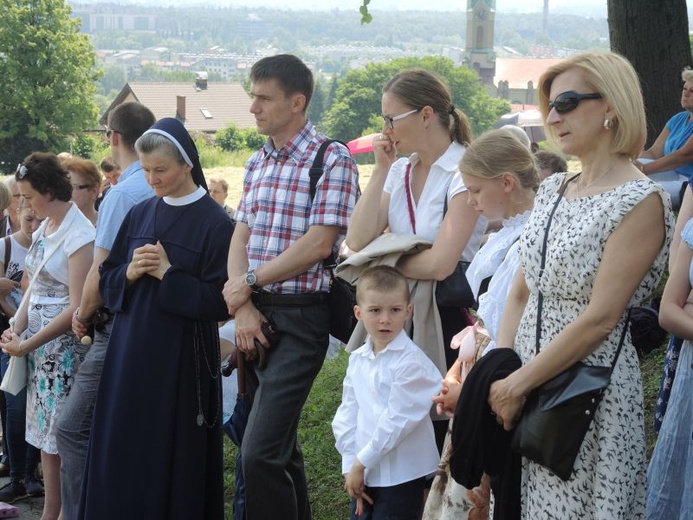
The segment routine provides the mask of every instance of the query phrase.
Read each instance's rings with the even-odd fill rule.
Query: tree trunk
[[[608,0],[608,15],[611,49],[623,55],[630,60],[639,75],[643,91],[648,125],[647,147],[655,140],[670,117],[681,110],[680,100],[682,83],[681,72],[684,67],[691,64],[691,52],[688,31],[688,21],[686,0]]]

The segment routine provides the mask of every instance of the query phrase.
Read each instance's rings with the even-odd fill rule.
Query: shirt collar
[[[142,169],[141,165],[139,160],[132,163],[126,168],[122,171],[119,180],[120,183],[133,175],[138,171]]]
[[[277,150],[272,139],[268,138],[263,147],[264,157],[265,161],[270,157],[280,160],[290,158],[297,163],[301,161],[305,154],[311,142],[315,141],[317,134],[311,122],[307,121],[304,127],[288,141],[285,144],[281,149]]]
[[[437,166],[447,172],[453,173],[457,171],[460,158],[464,154],[465,147],[456,141],[453,141],[444,153],[434,162],[433,166]],[[420,161],[419,157],[417,153],[413,153],[409,158],[409,162],[414,166]]]
[[[381,353],[391,351],[399,351],[404,349],[407,343],[408,337],[405,331],[403,329],[385,348]],[[354,352],[355,355],[358,352],[361,356],[366,357],[374,358],[373,347],[370,336],[368,336],[365,343],[361,348]]]

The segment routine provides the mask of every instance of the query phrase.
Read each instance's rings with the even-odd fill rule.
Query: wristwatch
[[[245,278],[245,282],[249,287],[255,291],[260,289],[260,286],[257,285],[257,277],[254,270],[251,269],[246,273]]]

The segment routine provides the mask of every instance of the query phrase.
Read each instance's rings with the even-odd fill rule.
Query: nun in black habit
[[[106,305],[116,313],[96,404],[80,508],[80,518],[105,520],[114,519],[223,519],[223,497],[220,368],[217,322],[227,318],[227,308],[222,296],[232,224],[224,210],[208,195],[196,147],[181,122],[168,117],[155,123],[135,144],[146,176],[157,196],[134,207],[122,224],[108,259],[101,266],[100,291]]]

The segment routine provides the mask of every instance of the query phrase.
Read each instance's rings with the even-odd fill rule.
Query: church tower
[[[467,26],[465,55],[467,60],[468,66],[479,74],[484,84],[492,86],[495,73],[495,54],[493,49],[495,12],[495,0],[467,0]]]

